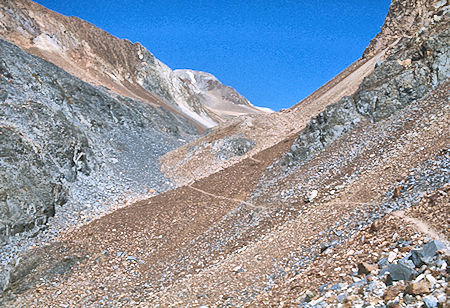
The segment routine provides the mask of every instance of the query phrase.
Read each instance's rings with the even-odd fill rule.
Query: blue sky
[[[370,41],[379,31],[389,8],[390,0],[227,0],[204,1],[196,0],[157,0],[153,1],[137,0],[79,0],[75,1],[39,0],[37,2],[64,15],[77,16],[118,37],[140,42],[159,59],[173,69],[186,68],[212,73],[224,83],[235,88],[255,105],[267,107],[277,110],[290,107],[315,90],[360,57]]]

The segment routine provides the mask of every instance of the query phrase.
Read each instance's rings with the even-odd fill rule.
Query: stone
[[[410,260],[414,263],[415,267],[419,268],[424,264],[422,260],[423,257],[422,252],[421,250],[412,250],[411,253]]]
[[[428,260],[436,255],[438,251],[445,250],[446,250],[446,248],[445,244],[437,240],[434,240],[425,244],[422,250],[423,256],[425,258]]]
[[[136,262],[137,260],[137,258],[133,256],[127,256],[127,261],[130,262]]]
[[[445,244],[439,241],[435,240],[433,240],[424,245],[423,249],[417,250],[412,250],[411,253],[410,259],[414,264],[416,267],[420,267],[425,264],[429,264],[438,253],[439,251],[446,250],[446,248]]]
[[[373,233],[373,232],[377,232],[382,226],[381,222],[378,220],[377,220],[373,222],[370,227],[369,231]]]
[[[397,254],[395,252],[391,251],[390,253],[389,251],[388,257],[387,259],[389,263],[392,263],[395,259],[397,256]]]
[[[437,1],[437,2],[433,4],[433,7],[436,9],[440,9],[438,8],[442,7],[447,4],[448,1],[446,0],[441,0]]]
[[[308,192],[305,197],[305,201],[307,202],[311,202],[318,196],[318,192],[317,190],[313,190],[309,192]]]
[[[381,258],[377,263],[379,267],[383,269],[383,268],[387,267],[390,263],[387,259],[388,258]]]
[[[232,272],[239,273],[243,271],[241,266],[237,265],[239,266],[235,266],[232,270]]]
[[[408,283],[406,288],[405,291],[407,294],[416,295],[421,295],[426,294],[430,292],[430,284],[429,282],[425,280],[422,280],[418,282],[410,282]]]
[[[310,302],[316,295],[315,293],[309,290],[308,289],[305,293],[304,301],[306,302]]]
[[[408,294],[405,294],[403,298],[404,303],[408,305],[413,303],[415,299],[412,295]]]
[[[402,280],[409,281],[415,278],[418,274],[415,270],[408,267],[402,264],[391,264],[381,271],[383,272],[379,273],[382,275],[386,272],[390,272],[389,273],[388,279],[391,279],[393,281],[398,281]]]
[[[358,274],[361,275],[367,275],[372,273],[378,270],[378,266],[374,264],[371,264],[364,262],[358,264]]]
[[[438,307],[438,301],[434,296],[430,295],[425,297],[424,296],[423,301],[424,303],[426,308],[434,308]]]
[[[393,197],[396,198],[400,197],[402,189],[402,187],[398,186],[396,188],[395,186],[393,193]]]
[[[403,292],[403,288],[400,286],[393,286],[386,288],[386,289],[383,295],[383,300],[386,301],[394,300],[399,294],[399,293]]]

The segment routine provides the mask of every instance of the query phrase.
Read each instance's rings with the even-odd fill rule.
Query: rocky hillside
[[[174,178],[181,175],[185,185],[119,209],[89,223],[67,231],[50,242],[23,243],[23,255],[9,254],[9,264],[3,267],[1,282],[3,289],[1,303],[6,306],[92,306],[293,307],[448,307],[448,288],[450,233],[449,217],[450,149],[448,134],[450,123],[450,34],[448,4],[437,0],[407,6],[403,0],[393,0],[386,24],[419,11],[426,12],[423,26],[403,37],[392,39],[381,34],[376,38],[390,43],[382,50],[359,60],[308,98],[287,111],[263,116],[249,116],[218,127],[209,134],[166,155],[162,160],[168,166],[175,166]],[[194,174],[200,164],[210,168],[204,174]],[[272,127],[278,136],[269,136],[267,127]],[[289,121],[299,119],[295,126]]]
[[[211,103],[209,93],[196,92],[185,79],[181,79],[168,67],[156,58],[147,50],[141,44],[119,39],[88,23],[76,17],[66,17],[45,8],[29,0],[0,0],[0,35],[32,54],[40,57],[60,67],[71,74],[83,80],[96,86],[103,86],[118,94],[168,108],[173,112],[178,113],[192,121],[201,128],[209,128],[229,117],[249,113],[262,113],[263,111],[248,104],[246,108],[239,108],[244,98],[231,88],[220,85],[227,93],[226,97],[240,97],[241,101],[237,101],[228,99],[220,100],[222,106],[216,111],[209,107],[217,105],[217,100],[213,95]],[[233,112],[226,113],[227,108]]]
[[[180,72],[174,72],[156,58],[140,44],[118,39],[86,22],[74,17],[65,17],[28,0],[13,1],[0,0],[0,36],[19,46],[19,48],[2,39],[0,66],[0,122],[2,126],[0,185],[0,243],[16,240],[13,235],[21,233],[34,236],[44,227],[49,217],[58,216],[63,226],[74,215],[82,216],[107,201],[112,204],[123,194],[159,193],[171,187],[171,181],[160,175],[158,157],[197,137],[200,132],[228,118],[243,114],[261,112],[233,89],[222,84],[211,74],[189,71],[203,81],[196,82],[184,78]]]
[[[70,215],[81,215],[84,209],[98,207],[109,198],[122,193],[133,194],[163,191],[170,188],[170,183],[160,174],[157,160],[159,156],[196,137],[198,131],[190,122],[164,108],[114,94],[81,81],[52,64],[30,55],[8,42],[0,40],[0,151],[0,240],[3,245],[13,235],[27,231],[32,235],[45,226],[48,218],[56,215],[70,220]]]

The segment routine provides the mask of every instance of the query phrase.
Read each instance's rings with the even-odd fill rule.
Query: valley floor
[[[379,261],[385,257],[393,264],[411,251],[434,239],[449,245],[449,171],[450,165],[448,81],[427,96],[379,123],[364,122],[310,160],[288,171],[278,166],[269,167],[291,147],[293,136],[233,166],[193,183],[123,208],[59,237],[57,241],[46,246],[30,250],[11,275],[10,287],[2,299],[4,306],[28,307],[33,306],[157,306],[262,306],[326,306],[371,304],[375,306],[388,303],[403,305],[407,299],[413,305],[427,299],[440,301],[448,290],[448,272],[442,269],[443,259],[448,263],[448,256],[436,257],[437,263],[421,269],[428,280],[436,280],[420,293],[409,295],[404,282],[390,284],[377,275],[383,266]],[[358,274],[358,264],[364,262],[376,268]],[[317,190],[317,197],[305,202],[305,195]]]

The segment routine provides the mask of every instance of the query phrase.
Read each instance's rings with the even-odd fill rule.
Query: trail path
[[[398,211],[391,213],[395,216],[402,219],[406,222],[414,226],[415,229],[419,232],[433,239],[434,240],[438,240],[444,243],[448,247],[450,247],[450,241],[447,240],[446,236],[434,229],[427,223],[424,221],[407,215],[406,216],[404,211]]]
[[[222,196],[210,193],[201,189],[193,187],[192,185],[188,185],[188,187],[196,191],[206,195],[211,196],[211,197],[234,202],[237,202],[241,204],[244,204],[252,208],[257,209],[264,209],[264,207],[257,206],[251,203],[247,202],[243,200],[232,198]]]

